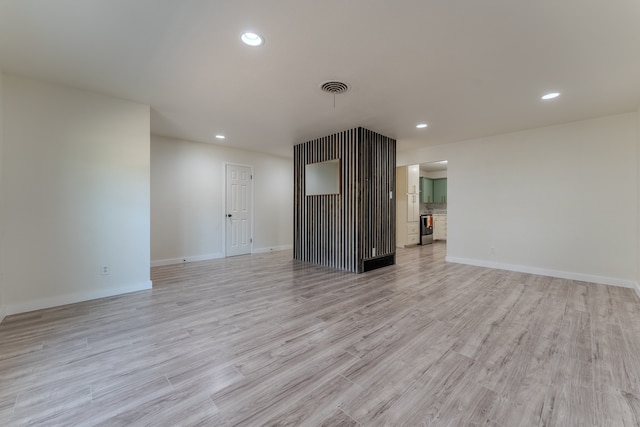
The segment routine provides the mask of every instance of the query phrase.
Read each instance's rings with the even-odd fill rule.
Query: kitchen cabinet
[[[410,245],[418,244],[420,238],[419,221],[417,222],[411,222],[407,224],[407,244]]]
[[[408,194],[407,196],[408,198],[407,221],[411,222],[415,222],[419,221],[420,213],[420,207],[419,192],[414,194]]]
[[[441,178],[439,179],[433,179],[433,183],[434,203],[447,203],[447,178]]]
[[[411,165],[407,167],[407,201],[408,205],[407,212],[407,222],[418,222],[420,215],[420,204],[419,169],[419,165]]]
[[[447,214],[433,214],[433,240],[447,240]]]
[[[419,218],[420,220],[420,194],[419,165],[409,165],[396,168],[396,191],[397,197],[396,206],[397,210],[396,221],[396,245],[400,247],[404,247],[416,245],[420,239]]]
[[[421,203],[434,203],[434,186],[433,179],[428,178],[424,177],[420,177],[420,199]]]

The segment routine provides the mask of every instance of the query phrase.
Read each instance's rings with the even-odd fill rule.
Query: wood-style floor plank
[[[293,261],[288,251],[152,268],[153,290],[10,316],[0,324],[0,426],[42,425],[51,426],[297,425],[315,426],[371,426],[384,425],[465,426],[640,425],[640,304],[633,290],[444,262],[446,244],[440,242],[429,246],[397,250],[397,265],[358,275]]]

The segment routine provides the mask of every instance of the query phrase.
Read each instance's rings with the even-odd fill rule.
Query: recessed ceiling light
[[[255,47],[260,46],[264,44],[264,39],[259,34],[251,32],[244,32],[241,36],[241,40],[247,45]]]
[[[557,92],[554,92],[546,94],[541,97],[542,100],[548,100],[556,98],[561,94]]]
[[[218,139],[225,139],[225,136],[221,134],[219,134],[214,136]]]
[[[426,123],[423,123],[416,125],[416,128],[426,128],[428,125]]]

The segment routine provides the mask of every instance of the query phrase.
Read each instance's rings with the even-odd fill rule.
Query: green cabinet
[[[421,203],[433,203],[434,199],[434,187],[433,180],[429,178],[420,177],[420,199]]]
[[[439,179],[433,179],[433,197],[434,203],[447,203],[447,178],[441,178]]]
[[[432,179],[424,177],[420,177],[420,203],[447,203],[447,178]]]

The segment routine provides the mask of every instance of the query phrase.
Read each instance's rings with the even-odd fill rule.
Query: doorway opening
[[[431,225],[432,234],[429,239],[431,242],[442,241],[447,242],[447,209],[448,195],[447,191],[448,175],[448,160],[420,164],[420,209],[421,219]]]

